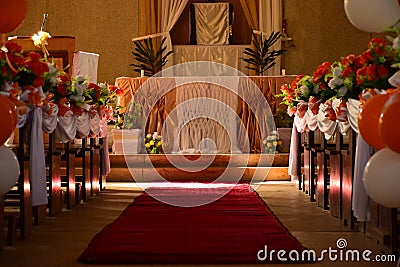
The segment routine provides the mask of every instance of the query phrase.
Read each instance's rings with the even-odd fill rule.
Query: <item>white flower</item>
[[[267,142],[267,139],[264,139],[263,142],[264,146]]]
[[[342,86],[343,84],[343,79],[338,78],[334,78],[330,80],[328,86],[329,84],[329,87],[333,89],[337,86]]]
[[[157,139],[158,135],[157,131],[156,133],[155,131],[153,134],[153,139]]]
[[[317,85],[315,85],[313,89],[313,92],[316,94],[318,94],[319,90],[319,86]]]
[[[48,73],[51,74],[56,74],[58,70],[52,63],[49,63],[47,64],[49,69]]]
[[[399,37],[396,37],[393,41],[393,43],[392,48],[396,50],[399,49],[400,49],[400,41]]]
[[[342,86],[339,90],[339,94],[340,96],[344,96],[347,92],[348,91],[346,87]]]
[[[52,76],[49,80],[50,84],[53,86],[55,86],[57,83],[57,78],[54,76]]]
[[[83,95],[83,92],[87,89],[87,85],[85,84],[79,84],[75,86],[76,88],[77,94],[79,95]]]
[[[73,95],[72,94],[71,99],[78,102],[79,101],[83,101],[86,99],[82,96],[77,96]]]
[[[302,85],[299,89],[302,94],[308,94],[309,93],[309,89],[306,85]]]
[[[83,109],[87,111],[89,111],[91,108],[92,107],[88,104],[84,104],[82,105],[82,109]]]
[[[79,75],[76,77],[75,78],[78,83],[83,83],[86,79],[84,76],[80,75]]]
[[[147,134],[146,137],[147,139],[148,137],[148,139],[152,137],[152,135],[151,134]]]
[[[342,73],[341,69],[339,67],[335,67],[333,70],[333,75],[336,77],[341,77]]]

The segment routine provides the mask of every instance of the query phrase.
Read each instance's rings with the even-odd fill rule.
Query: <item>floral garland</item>
[[[70,110],[78,116],[84,111],[96,110],[101,115],[110,118],[112,114],[112,109],[115,104],[117,96],[123,94],[123,90],[115,86],[102,83],[97,84],[89,83],[85,77],[80,76],[72,78],[63,70],[58,69],[53,61],[49,61],[46,56],[42,57],[39,53],[34,52],[24,53],[21,47],[12,41],[9,41],[0,46],[0,90],[22,103],[35,106],[53,105],[57,104],[59,108],[59,115],[63,116]],[[37,45],[43,49],[45,46],[47,37],[45,36]]]
[[[347,121],[347,107],[346,102],[350,99],[362,100],[363,92],[376,88],[386,90],[392,87],[389,83],[389,79],[400,67],[400,29],[393,29],[399,36],[392,40],[392,45],[382,38],[374,38],[369,41],[367,50],[366,50],[358,56],[351,54],[334,63],[324,62],[315,71],[312,76],[308,75],[299,75],[289,84],[282,85],[281,90],[282,94],[278,94],[277,97],[282,97],[282,103],[288,106],[287,112],[291,116],[297,114],[301,119],[309,108],[315,116],[319,111],[320,104],[325,104],[323,109],[326,117],[332,120]],[[332,107],[332,99],[340,99],[341,101],[335,111]]]

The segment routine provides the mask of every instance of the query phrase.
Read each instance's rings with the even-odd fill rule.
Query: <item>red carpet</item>
[[[296,250],[301,253],[305,249],[288,231],[277,219],[257,194],[246,185],[236,185],[227,195],[216,201],[206,205],[188,208],[172,206],[161,202],[145,193],[136,198],[132,204],[113,222],[96,235],[77,261],[82,262],[108,264],[138,263],[157,264],[226,264],[263,263],[278,262],[275,252],[272,262],[268,259],[263,262],[258,260],[257,253],[267,245],[269,252],[273,249],[277,251],[282,249],[287,251]],[[219,193],[221,189],[215,188],[199,189],[158,188],[150,190],[151,194],[190,199]]]

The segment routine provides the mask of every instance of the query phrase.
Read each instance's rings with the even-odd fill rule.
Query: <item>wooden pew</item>
[[[355,229],[355,222],[356,220],[353,214],[352,207],[353,183],[354,168],[355,160],[356,144],[356,140],[357,134],[350,128],[348,132],[348,144],[343,146],[341,151],[342,161],[342,214],[343,222],[345,226],[349,226],[351,229]]]
[[[25,127],[16,130],[15,135],[14,144],[10,145],[10,147],[16,155],[20,166],[20,173],[17,184],[8,192],[4,196],[4,206],[7,213],[13,212],[12,213],[18,212],[17,223],[19,230],[20,239],[23,240],[27,238],[31,235],[33,222],[33,218],[31,200],[31,193],[29,173],[29,158],[26,154],[26,147],[24,142],[26,131]],[[10,213],[6,216],[11,216]]]
[[[87,143],[87,138],[82,138],[82,144],[75,144],[71,147],[78,152],[75,158],[75,162],[76,170],[81,173],[75,175],[76,182],[80,184],[81,189],[80,190],[80,195],[83,202],[87,202],[91,195],[91,188],[90,157],[91,147]]]
[[[78,187],[78,191],[75,179],[75,159],[76,151],[70,148],[72,143],[68,142],[64,144],[65,153],[62,158],[62,163],[65,170],[65,174],[61,176],[61,180],[62,186],[65,190],[65,196],[66,208],[69,209],[80,203],[76,203],[77,198],[76,194],[79,194],[79,185]]]
[[[322,136],[321,142],[320,146],[315,148],[315,151],[317,159],[316,167],[317,171],[316,196],[316,201],[317,205],[325,210],[329,210],[329,171],[328,173],[329,155],[325,151],[327,148],[327,143],[326,139]]]
[[[315,176],[315,161],[316,153],[312,150],[315,146],[314,141],[314,131],[309,131],[304,133],[304,138],[303,147],[304,151],[303,168],[304,175],[303,184],[303,191],[310,197],[310,201],[315,202],[315,183],[316,185]]]
[[[100,190],[104,190],[106,185],[106,175],[104,172],[105,167],[104,165],[105,161],[104,156],[105,158],[105,152],[104,150],[106,149],[105,142],[106,138],[102,137],[104,138],[99,138],[100,152],[100,172],[99,177],[100,175],[100,182],[99,180],[100,186]]]
[[[90,195],[92,196],[98,194],[100,191],[100,146],[97,142],[96,138],[90,138],[90,174],[91,188]]]
[[[342,218],[342,168],[341,151],[343,140],[342,136],[337,129],[335,133],[332,140],[333,144],[329,145],[325,152],[329,157],[329,162],[328,166],[329,172],[329,209],[331,215],[338,218]]]
[[[5,242],[6,239],[5,238],[4,230],[3,229],[5,228],[4,219],[4,199],[2,195],[0,197],[0,230],[1,228],[0,235],[0,250],[4,250]]]
[[[56,149],[55,138],[54,133],[49,135],[49,144],[47,153],[46,158],[46,163],[48,170],[47,182],[48,184],[48,206],[49,210],[48,215],[51,216],[55,216],[61,212],[63,205],[61,183],[61,157],[64,151]]]

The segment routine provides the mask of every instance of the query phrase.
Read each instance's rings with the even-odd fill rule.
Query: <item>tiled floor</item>
[[[108,183],[106,190],[93,198],[86,204],[79,205],[71,210],[65,210],[54,218],[47,218],[43,224],[34,227],[32,236],[28,240],[22,241],[18,240],[13,247],[6,247],[4,251],[0,252],[0,266],[85,266],[85,264],[77,263],[76,259],[85,248],[93,236],[105,226],[115,220],[121,212],[135,197],[141,193],[141,189],[133,184],[126,184]],[[363,250],[368,249],[374,252],[372,257],[378,254],[386,254],[371,240],[361,233],[350,230],[342,226],[340,220],[334,218],[311,202],[300,192],[296,189],[296,185],[289,183],[268,183],[260,186],[257,190],[261,196],[280,220],[303,245],[310,249],[314,249],[318,253],[324,249],[336,248],[336,241],[340,238],[345,238],[348,244],[348,248]],[[329,261],[327,253],[324,261],[309,265],[301,264],[295,266],[396,266],[395,262],[388,263],[364,262]],[[284,263],[277,266],[286,266]],[[263,266],[263,263],[255,266]]]

